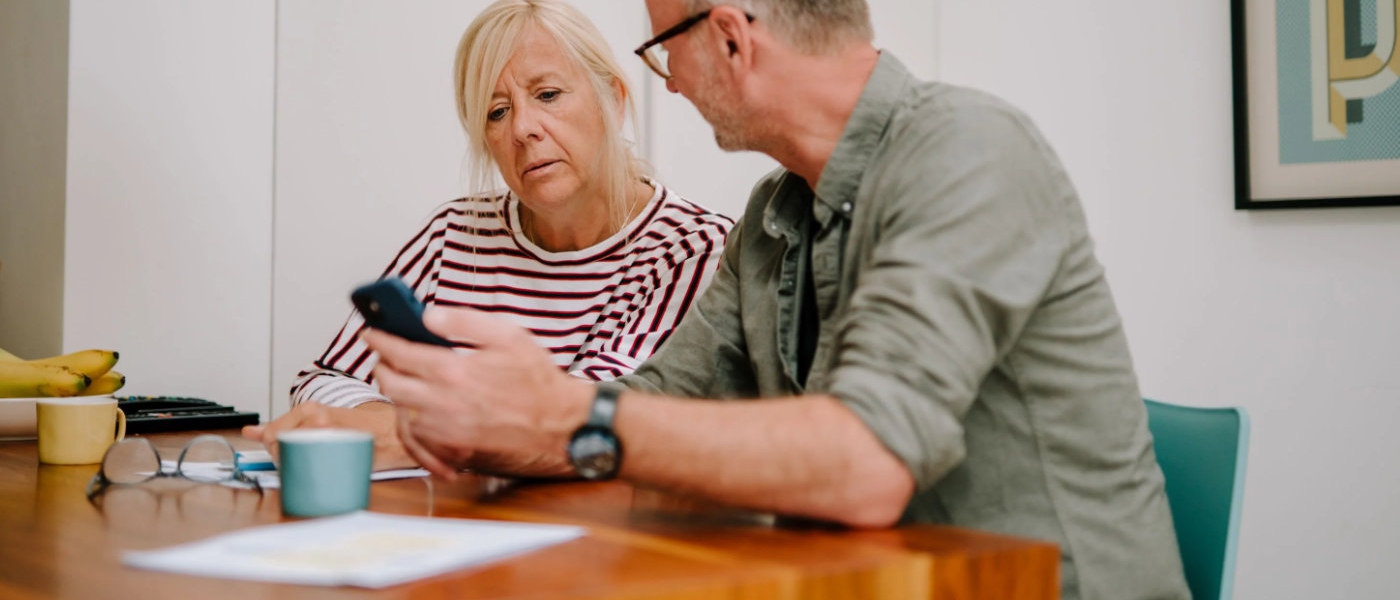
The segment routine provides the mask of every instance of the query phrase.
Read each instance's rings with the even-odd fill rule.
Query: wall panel
[[[30,0],[0,0],[0,264],[0,347],[24,357],[47,356],[61,352],[63,308],[64,199],[66,151],[68,33],[68,2],[38,2]]]
[[[63,348],[105,347],[119,350],[130,393],[195,395],[252,410],[266,411],[268,398],[271,251],[274,0],[173,3],[156,0],[73,0],[71,8]]]

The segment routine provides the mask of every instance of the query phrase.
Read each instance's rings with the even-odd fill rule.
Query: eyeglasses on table
[[[234,483],[262,494],[262,487],[255,478],[249,476],[236,466],[234,449],[227,439],[219,435],[205,434],[192,439],[184,445],[172,467],[167,465],[160,453],[146,438],[126,438],[115,443],[105,453],[100,469],[87,486],[86,495],[92,501],[113,487],[138,485],[164,478],[178,478],[200,483],[226,484]]]

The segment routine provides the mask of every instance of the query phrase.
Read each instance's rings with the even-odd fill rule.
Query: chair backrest
[[[1146,400],[1149,427],[1154,439],[1156,455],[1165,478],[1166,491],[1176,529],[1187,582],[1195,600],[1227,600],[1231,597],[1249,437],[1249,418],[1243,408],[1194,408]]]

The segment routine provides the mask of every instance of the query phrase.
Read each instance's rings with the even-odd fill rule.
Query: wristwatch
[[[619,395],[624,388],[618,384],[610,382],[601,382],[596,385],[596,390],[588,420],[572,434],[568,447],[569,460],[579,475],[588,480],[605,480],[613,478],[620,469],[623,452],[621,443],[612,428]]]

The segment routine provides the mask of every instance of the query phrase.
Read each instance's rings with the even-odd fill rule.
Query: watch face
[[[571,461],[581,476],[587,479],[599,479],[612,476],[618,468],[618,447],[616,438],[610,433],[600,428],[596,429],[589,428],[581,431],[570,441],[569,452]]]

